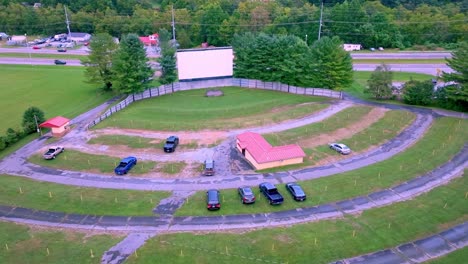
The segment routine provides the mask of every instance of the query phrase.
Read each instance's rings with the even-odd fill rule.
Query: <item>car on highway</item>
[[[215,174],[215,170],[214,168],[215,164],[214,160],[209,159],[204,161],[204,166],[203,175],[208,176],[213,176]]]
[[[339,143],[330,143],[329,146],[332,149],[336,151],[341,154],[346,155],[350,154],[351,153],[351,149],[347,146],[345,144]]]
[[[57,155],[58,155],[64,151],[64,147],[58,146],[53,146],[55,147],[50,147],[47,151],[47,152],[43,154],[43,158],[47,160],[54,159],[55,159]]]
[[[54,63],[57,65],[66,65],[66,61],[56,59],[55,61],[54,59]]]
[[[293,183],[287,183],[286,186],[287,191],[291,194],[294,200],[299,201],[305,201],[306,199],[306,195],[302,188],[297,183],[291,182]]]
[[[67,52],[67,49],[65,48],[58,48],[57,51],[60,52]]]
[[[120,175],[127,174],[131,169],[131,168],[137,164],[137,159],[134,157],[132,155],[121,160],[117,167],[114,170],[115,174]]]
[[[40,49],[42,48],[39,46],[33,46],[32,49],[37,49],[35,50]]]
[[[250,204],[255,203],[256,199],[255,195],[250,187],[244,186],[238,188],[238,192],[241,198],[242,203],[245,204]]]
[[[220,193],[218,190],[214,189],[209,189],[206,194],[207,202],[207,209],[210,210],[218,210],[221,208],[220,199]]]

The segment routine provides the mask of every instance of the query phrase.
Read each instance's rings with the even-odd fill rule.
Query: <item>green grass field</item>
[[[53,231],[46,229],[39,229],[35,227],[30,227],[7,222],[0,222],[0,243],[2,247],[0,251],[0,263],[45,263],[52,264],[75,263],[85,264],[90,263],[100,264],[101,257],[105,251],[120,241],[124,236],[120,235],[87,234],[83,232],[69,230],[65,231]]]
[[[468,186],[468,171],[465,171],[465,176],[454,180],[446,186],[441,186],[427,193],[405,202],[393,204],[385,207],[368,210],[359,215],[348,215],[344,218],[296,225],[287,227],[266,228],[261,230],[217,233],[210,234],[202,233],[185,233],[160,235],[148,241],[143,247],[138,250],[138,259],[135,255],[129,258],[128,263],[242,263],[251,262],[250,257],[258,262],[267,261],[275,261],[279,263],[325,263],[372,252],[395,246],[439,232],[449,227],[468,220],[466,208],[467,201],[465,197]]]
[[[380,63],[393,64],[445,64],[447,61],[444,59],[353,59],[353,63],[355,64],[366,63],[366,64],[373,63],[371,64],[376,63],[382,64]]]
[[[60,212],[97,215],[136,215],[149,216],[153,215],[152,210],[158,204],[160,200],[170,196],[169,192],[138,191],[79,187],[36,181],[21,177],[5,175],[0,175],[0,205],[15,206]]]
[[[44,160],[40,154],[36,154],[30,157],[28,161],[42,166],[75,171],[84,171],[105,173],[110,174],[114,174],[114,169],[119,163],[121,159],[116,157],[112,157],[104,155],[98,155],[90,154],[68,149],[63,154],[58,155],[56,159],[50,160]],[[137,165],[133,167],[127,175],[128,176],[145,174],[153,170],[157,163],[153,161],[138,161]]]
[[[446,162],[462,148],[468,137],[468,121],[454,118],[441,118],[436,120],[424,137],[407,150],[384,161],[359,169],[327,177],[301,182],[301,185],[308,196],[307,201],[299,203],[294,201],[286,191],[284,184],[276,185],[285,198],[284,203],[280,206],[270,206],[265,198],[259,194],[257,185],[252,187],[258,199],[255,204],[246,206],[241,203],[236,189],[221,190],[222,209],[214,212],[207,211],[205,207],[205,192],[200,191],[193,195],[175,214],[180,215],[224,215],[244,213],[261,213],[291,209],[331,202],[366,194],[393,186],[430,171]]]
[[[230,88],[219,88],[224,92],[224,96],[218,97],[204,97],[206,89],[184,91],[136,102],[131,106],[119,112],[96,126],[96,128],[111,127],[146,129],[155,130],[192,130],[215,129],[228,129],[242,127],[262,125],[305,116],[329,106],[321,103],[330,100],[322,97],[312,97],[271,91],[229,87]]]
[[[2,122],[0,125],[0,134],[3,134],[8,127],[19,128],[21,124],[24,111],[29,107],[34,106],[38,107],[45,112],[46,118],[50,118],[59,115],[69,118],[72,118],[101,103],[110,98],[111,94],[101,94],[96,86],[85,83],[84,72],[84,68],[78,67],[34,66],[26,65],[0,65],[0,78],[2,81],[2,95],[0,98],[0,104],[3,108],[0,112],[0,118]]]
[[[449,255],[443,256],[432,261],[428,261],[427,264],[452,264],[465,263],[468,258],[468,247],[464,247],[466,248],[455,250],[457,251],[447,254]]]
[[[79,59],[87,57],[83,55],[81,55],[65,54],[57,52],[57,54],[37,53],[33,52],[35,50],[31,51],[31,54],[27,53],[0,53],[0,57],[5,57],[22,58],[26,58],[26,59],[30,58],[30,54],[32,59],[33,58],[50,58],[51,60],[51,64],[54,64],[53,60],[56,59]]]

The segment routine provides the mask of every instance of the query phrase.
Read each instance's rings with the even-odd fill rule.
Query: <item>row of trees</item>
[[[10,34],[51,35],[66,31],[64,4],[70,7],[69,13],[72,31],[93,33],[105,32],[117,37],[129,33],[144,35],[159,32],[163,29],[171,31],[172,13],[171,7],[174,6],[176,36],[181,48],[195,47],[204,41],[217,46],[229,45],[234,35],[249,32],[288,35],[294,35],[310,44],[315,40],[319,30],[320,10],[320,1],[293,0],[271,1],[224,0],[196,0],[158,1],[155,9],[148,1],[134,0],[58,1],[42,1],[42,8],[34,8],[10,1],[0,1],[0,30]],[[368,47],[408,47],[413,45],[433,43],[438,44],[453,43],[466,39],[468,1],[403,1],[379,1],[348,0],[344,1],[325,1],[325,7],[323,11],[322,36],[338,36],[346,43],[358,43]]]
[[[341,47],[342,43],[337,36],[332,38],[326,37],[322,38],[311,46],[309,46],[301,39],[295,36],[287,35],[270,35],[262,34],[256,35],[248,33],[243,35],[234,37],[232,45],[235,55],[234,63],[235,67],[234,73],[236,77],[243,78],[257,79],[265,81],[279,82],[292,85],[304,87],[319,87],[340,90],[351,84],[353,76],[352,59],[348,52],[344,51]]]
[[[433,105],[446,108],[464,111],[468,111],[468,43],[463,42],[458,49],[454,51],[451,59],[447,59],[447,64],[455,71],[452,73],[443,73],[442,78],[446,85],[435,89],[433,80],[420,81],[412,80],[404,84],[402,91],[396,91],[392,84],[392,79],[393,75],[390,68],[384,64],[377,67],[368,81],[368,85],[366,92],[372,95],[376,99],[390,99],[401,93],[403,101],[408,104],[417,105]]]

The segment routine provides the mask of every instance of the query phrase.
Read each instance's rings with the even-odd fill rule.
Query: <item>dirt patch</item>
[[[181,144],[192,144],[197,141],[198,145],[209,145],[214,144],[223,140],[227,138],[228,133],[224,131],[198,131],[194,132],[186,131],[169,132],[165,131],[157,131],[134,129],[128,129],[108,128],[100,129],[93,131],[93,137],[96,137],[100,135],[120,135],[135,136],[149,138],[153,138],[159,140],[164,140],[168,137],[172,135],[177,135],[179,138]]]
[[[367,128],[373,123],[377,121],[384,116],[388,109],[380,108],[373,108],[368,114],[364,116],[357,122],[345,127],[336,130],[332,132],[327,134],[323,134],[310,138],[304,139],[298,142],[301,147],[312,148],[318,146],[327,144],[331,142],[335,142],[344,139],[352,137],[355,134]]]

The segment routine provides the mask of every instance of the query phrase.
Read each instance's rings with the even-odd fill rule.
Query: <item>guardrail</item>
[[[91,122],[87,127],[90,128],[96,125],[113,114],[125,108],[133,102],[148,98],[155,97],[180,91],[198,89],[202,89],[214,87],[218,87],[237,86],[245,88],[269,90],[279,91],[288,93],[304,95],[328,97],[338,99],[342,99],[343,95],[342,92],[319,88],[298,87],[276,82],[265,82],[258,80],[234,78],[221,78],[223,79],[202,80],[177,82],[148,89],[143,92],[129,95],[123,100],[117,104],[111,107],[105,112]]]

